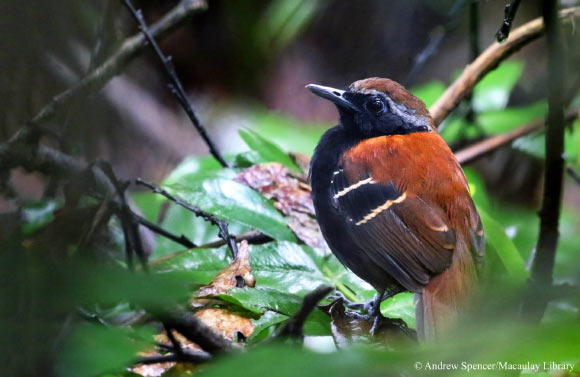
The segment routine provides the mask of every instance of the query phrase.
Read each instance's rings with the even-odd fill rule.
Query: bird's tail
[[[416,295],[417,302],[416,307],[417,334],[421,340],[435,340],[443,338],[459,320],[460,314],[467,311],[471,294],[477,279],[475,264],[468,245],[462,240],[458,239],[451,266],[447,270],[435,277],[423,288],[422,293]]]

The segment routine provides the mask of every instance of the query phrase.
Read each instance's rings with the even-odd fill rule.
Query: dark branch
[[[220,219],[214,215],[204,211],[203,210],[184,201],[174,196],[165,190],[151,183],[146,182],[138,178],[135,183],[144,186],[150,189],[154,193],[159,194],[165,197],[169,200],[187,209],[196,215],[216,226],[219,228],[219,236],[228,246],[234,259],[236,258],[238,251],[237,245],[235,237],[229,234],[228,223]]]
[[[155,39],[152,33],[146,24],[141,10],[134,7],[130,0],[122,0],[138,24],[141,31],[161,62],[169,80],[170,80],[169,87],[172,93],[177,99],[187,114],[192,123],[207,145],[211,153],[218,162],[224,167],[229,167],[229,165],[221,154],[213,141],[207,133],[205,128],[199,120],[187,96],[175,69],[170,57],[167,57],[160,48]]]
[[[147,364],[145,365],[154,364],[172,362],[180,362],[198,364],[203,363],[211,359],[211,355],[207,353],[201,352],[196,352],[184,351],[180,354],[173,354],[154,356],[145,357],[137,359],[134,364]]]
[[[304,335],[303,331],[304,325],[308,317],[316,308],[318,303],[330,293],[333,289],[333,287],[327,286],[320,286],[312,292],[305,296],[301,307],[285,324],[276,334],[273,338],[288,337],[301,340]]]
[[[561,42],[556,0],[542,0],[542,14],[546,28],[548,52],[547,68],[548,72],[548,114],[545,146],[546,150],[546,167],[544,177],[544,185],[542,207],[540,211],[540,229],[538,243],[532,260],[530,278],[532,287],[548,287],[552,285],[552,277],[559,235],[558,231],[562,194],[564,167],[563,153],[564,143],[564,118],[563,103],[564,81],[564,50]],[[524,315],[533,320],[539,321],[543,315],[549,299],[544,295],[539,295],[531,299],[526,300],[524,307]]]
[[[136,254],[144,270],[147,270],[147,257],[143,248],[142,241],[139,232],[139,223],[134,220],[133,213],[128,204],[126,198],[126,190],[129,184],[128,182],[120,182],[116,176],[110,164],[103,161],[96,162],[96,164],[107,177],[115,189],[117,197],[120,203],[120,209],[117,213],[123,229],[125,240],[127,263],[130,268],[133,268],[132,258],[133,252]]]
[[[112,78],[122,72],[129,62],[130,62],[146,47],[147,42],[144,36],[139,33],[123,41],[118,51],[89,73],[80,81],[68,89],[52,98],[50,102],[42,108],[38,114],[33,118],[32,123],[39,124],[47,121],[53,118],[69,105],[73,100],[78,99],[92,92],[100,89]],[[183,0],[165,15],[150,28],[150,32],[153,37],[162,38],[196,12],[207,9],[205,1],[199,0]]]
[[[196,318],[191,313],[177,309],[173,311],[167,311],[157,315],[167,327],[177,331],[191,341],[199,346],[204,350],[213,355],[219,353],[232,350],[232,345],[230,341],[215,332],[201,321]]]
[[[496,36],[497,41],[501,43],[508,38],[510,31],[512,27],[513,19],[514,21],[519,6],[522,0],[512,0],[506,4],[504,11],[504,18],[501,26],[499,30],[497,31]]]

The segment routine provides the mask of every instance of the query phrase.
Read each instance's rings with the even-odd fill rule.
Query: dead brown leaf
[[[275,207],[283,213],[288,219],[288,224],[297,237],[307,245],[325,250],[327,250],[326,244],[323,238],[316,220],[313,203],[311,197],[311,190],[309,185],[291,176],[290,170],[280,163],[273,162],[269,163],[258,164],[244,170],[237,175],[236,180],[258,191],[268,198],[274,200]]]
[[[249,260],[249,249],[247,240],[242,240],[238,248],[238,254],[236,258],[214,278],[210,284],[200,288],[196,296],[199,298],[217,295],[225,293],[231,288],[244,286],[255,287],[255,278],[251,273],[251,268]]]

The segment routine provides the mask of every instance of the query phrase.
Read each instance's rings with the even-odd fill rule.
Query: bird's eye
[[[380,99],[376,97],[374,97],[367,101],[364,106],[365,106],[366,110],[372,113],[377,114],[381,113],[385,110],[385,106],[384,102]]]

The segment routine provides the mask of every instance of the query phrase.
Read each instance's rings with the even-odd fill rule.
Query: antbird
[[[374,287],[378,293],[373,309],[374,332],[381,316],[379,307],[384,295],[392,295],[404,291],[414,292],[417,297],[416,313],[418,335],[424,339],[439,339],[465,306],[477,281],[477,268],[484,256],[484,234],[480,218],[469,193],[469,188],[462,169],[447,144],[440,136],[424,103],[399,84],[389,79],[370,78],[354,82],[345,90],[315,85],[306,86],[313,93],[334,103],[340,115],[340,124],[328,130],[317,145],[311,162],[310,175],[315,212],[323,234],[331,250],[343,264]]]

